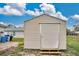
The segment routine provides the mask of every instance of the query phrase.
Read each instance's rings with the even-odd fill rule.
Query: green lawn
[[[22,47],[23,49],[24,43],[24,38],[13,38],[12,42],[13,41],[14,42],[18,42],[19,43],[19,47]]]
[[[13,40],[11,41],[16,42],[24,42],[24,39],[22,38],[13,38]]]
[[[65,53],[63,54],[68,55],[74,55],[79,56],[79,41],[77,40],[72,36],[67,36],[67,49]]]
[[[63,54],[63,55],[68,56],[79,56],[79,40],[77,40],[73,37],[71,36],[67,36],[67,49]],[[23,55],[18,52],[24,52],[27,50],[25,49],[24,48],[24,39],[22,38],[15,38],[14,37],[13,42],[19,42],[19,46],[17,48],[13,48],[9,51],[7,51],[0,53],[0,55],[15,55],[13,56],[19,55]],[[26,52],[26,53],[27,53],[28,52]]]

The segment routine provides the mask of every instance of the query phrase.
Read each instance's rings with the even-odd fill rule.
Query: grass
[[[62,54],[65,56],[79,56],[79,40],[77,40],[72,36],[67,36],[67,50]],[[13,42],[19,42],[19,46],[16,48],[12,48],[10,51],[0,52],[0,55],[11,55],[16,56],[23,55],[18,53],[21,52],[25,52],[26,50],[24,48],[24,39],[22,38],[15,38],[14,37]],[[27,52],[26,51],[26,53],[27,53]]]
[[[22,38],[13,38],[13,40],[11,41],[16,42],[23,42],[25,40]]]
[[[79,41],[77,40],[72,36],[67,36],[67,49],[65,53],[63,54],[71,56],[73,55],[76,56],[79,56]]]
[[[13,38],[12,42],[18,42],[19,43],[19,47],[23,47],[24,45],[24,38]]]

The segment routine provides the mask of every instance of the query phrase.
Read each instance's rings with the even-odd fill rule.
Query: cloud
[[[0,14],[12,15],[16,15],[20,16],[24,14],[25,12],[25,8],[26,4],[25,3],[19,4],[21,3],[10,3],[6,5],[5,4],[4,8],[0,8]]]
[[[23,15],[22,12],[21,12],[16,9],[11,9],[10,12],[11,10],[11,14],[16,15]]]
[[[8,24],[3,22],[0,22],[1,25],[8,26]]]
[[[35,9],[34,11],[30,10],[27,10],[26,13],[33,16],[38,16],[44,13],[38,10],[40,9]]]
[[[46,14],[60,18],[64,20],[68,20],[68,18],[64,16],[61,12],[57,11],[59,12],[56,12],[56,9],[54,5],[53,4],[49,4],[43,3],[44,4],[40,4],[40,7],[42,11]]]
[[[8,3],[8,4],[3,7],[5,8],[0,8],[0,14],[13,15],[22,16],[24,14],[28,14],[34,16],[38,16],[45,13],[46,14],[60,18],[64,20],[67,20],[67,16],[66,18],[62,13],[57,11],[56,13],[56,9],[54,5],[53,4],[49,4],[43,3],[39,5],[39,6],[41,10],[40,12],[40,10],[36,8],[34,10],[30,10],[26,8],[28,7],[26,5],[28,4],[22,3]]]
[[[40,4],[40,6],[41,10],[47,14],[55,14],[56,13],[55,6],[51,4],[50,4],[42,3],[44,4]]]
[[[62,15],[62,13],[58,11],[56,14],[56,17],[60,18],[64,20],[68,20],[68,18]]]
[[[24,24],[19,24],[14,26],[17,28],[23,28],[24,26]]]
[[[39,9],[35,9],[34,11],[32,10],[28,10],[27,8],[26,13],[33,16],[38,16],[45,13],[46,14],[60,18],[64,20],[68,20],[68,18],[64,16],[61,12],[57,11],[59,12],[56,12],[55,6],[51,4],[50,4],[42,3],[44,4],[40,4],[39,6],[41,10],[40,12]]]
[[[76,15],[71,16],[72,19],[79,20],[79,15],[78,14],[74,14]]]
[[[25,9],[26,8],[26,4],[24,3],[17,3],[18,6]]]
[[[0,8],[0,14],[4,14],[4,9],[2,8]]]
[[[16,9],[23,13],[25,13],[26,5],[28,4],[22,3],[9,3],[8,5],[12,6],[11,7]]]
[[[10,7],[12,6],[7,5],[3,7],[5,8],[4,9],[6,13],[6,14],[13,15],[22,15],[22,11],[21,13],[18,9],[14,8]]]

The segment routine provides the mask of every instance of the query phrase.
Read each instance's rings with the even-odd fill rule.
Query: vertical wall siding
[[[66,23],[61,23],[61,27],[60,34],[60,38],[59,49],[66,49]]]
[[[26,22],[24,22],[24,48],[33,49],[40,49],[40,24],[38,23],[61,23],[60,27],[61,25],[60,29],[60,33],[59,44],[59,49],[66,49],[66,30],[65,25],[66,25],[64,21],[59,20],[55,18],[44,15],[42,16]]]

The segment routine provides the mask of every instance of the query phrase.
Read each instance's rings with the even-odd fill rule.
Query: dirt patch
[[[17,47],[18,45],[18,43],[16,42],[8,42],[6,43],[0,43],[0,51],[3,51],[12,47]]]

